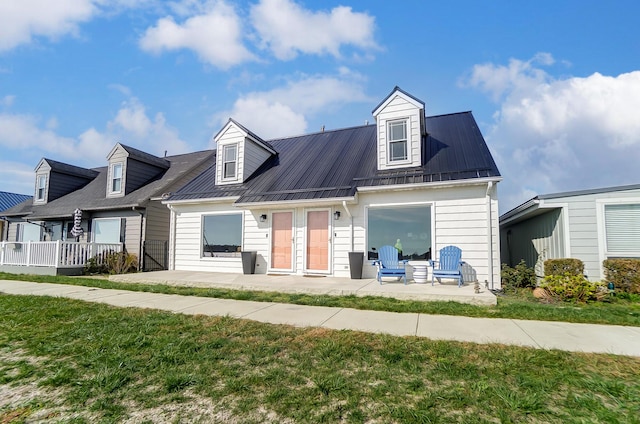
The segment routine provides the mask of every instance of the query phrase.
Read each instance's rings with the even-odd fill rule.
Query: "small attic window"
[[[123,163],[116,163],[111,166],[111,172],[110,193],[120,193],[122,189],[122,177]]]
[[[396,120],[388,122],[388,140],[389,162],[407,161],[408,157],[407,119],[403,119],[401,120]]]
[[[39,201],[44,201],[45,199],[46,185],[46,177],[45,175],[41,175],[37,177],[37,181],[36,200]]]
[[[237,167],[237,144],[223,146],[223,179],[236,179]]]

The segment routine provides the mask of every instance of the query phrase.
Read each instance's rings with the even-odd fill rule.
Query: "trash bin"
[[[256,251],[242,251],[241,254],[243,270],[243,274],[255,274],[255,268],[257,253]]]
[[[363,262],[364,254],[363,252],[349,252],[349,259],[350,275],[351,279],[361,279],[362,277]]]

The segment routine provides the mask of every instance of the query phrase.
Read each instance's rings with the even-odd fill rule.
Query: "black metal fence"
[[[143,263],[142,265],[143,271],[156,271],[168,269],[168,241],[158,240],[145,240],[143,244]]]

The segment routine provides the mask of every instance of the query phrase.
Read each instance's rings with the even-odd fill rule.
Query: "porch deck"
[[[171,270],[119,275],[110,276],[110,281],[150,284],[161,284],[188,287],[219,288],[254,291],[270,291],[288,293],[301,293],[312,294],[370,296],[388,297],[405,300],[436,301],[452,301],[462,303],[481,305],[497,305],[497,300],[494,294],[481,284],[480,293],[475,293],[473,284],[466,284],[459,288],[454,280],[451,284],[436,284],[432,287],[431,282],[420,284],[410,280],[406,286],[401,281],[387,280],[381,285],[374,279],[357,279],[292,275],[238,274]]]

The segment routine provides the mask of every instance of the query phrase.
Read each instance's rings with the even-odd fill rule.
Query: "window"
[[[431,207],[427,205],[418,205],[416,206],[372,207],[368,209],[367,234],[368,260],[377,259],[377,251],[381,246],[390,245],[399,249],[402,259],[424,260],[431,259],[432,238],[431,233]]]
[[[123,167],[122,163],[112,164],[111,171],[111,180],[110,189],[111,193],[120,193],[122,189],[122,175]]]
[[[16,241],[26,242],[31,241],[41,241],[42,226],[31,223],[19,223],[17,228],[16,237]]]
[[[46,185],[46,177],[45,175],[41,175],[37,177],[37,185],[36,200],[39,201],[44,201],[45,199]]]
[[[123,230],[124,220],[120,218],[99,218],[93,220],[92,227],[92,234],[93,242],[98,243],[120,243],[124,241],[122,236]]]
[[[223,151],[223,179],[235,179],[237,170],[237,144],[224,146]]]
[[[236,257],[240,255],[242,239],[242,214],[234,214],[206,215],[202,217],[202,257]]]
[[[607,257],[640,257],[640,204],[604,204],[606,243]]]
[[[407,148],[408,143],[407,140],[407,120],[400,120],[398,121],[392,121],[388,123],[388,136],[389,158],[389,162],[400,161],[405,161],[408,159]]]

